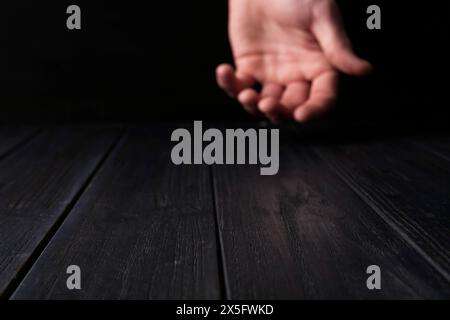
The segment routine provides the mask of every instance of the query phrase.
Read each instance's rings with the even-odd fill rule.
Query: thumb
[[[372,69],[371,64],[367,61],[358,57],[353,51],[350,41],[344,29],[340,12],[338,7],[334,1],[324,1],[314,9],[313,18],[312,30],[323,50],[325,55],[331,64],[337,69],[347,74],[358,76],[368,74]]]

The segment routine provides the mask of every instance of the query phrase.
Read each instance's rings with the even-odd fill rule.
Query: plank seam
[[[346,177],[332,164],[329,161],[320,151],[313,150],[315,154],[321,158],[327,165],[339,178],[342,181],[370,208],[371,208],[374,213],[391,228],[411,247],[445,279],[450,282],[450,275],[440,264],[427,254],[425,250],[418,244],[405,232],[404,232],[402,227],[397,224],[394,220],[390,218],[383,212],[384,210],[379,208],[369,197],[355,187],[354,187],[352,183],[348,181]]]
[[[5,299],[9,300],[13,296],[17,289],[33,267],[36,262],[41,256],[61,226],[67,218],[95,177],[103,165],[119,144],[122,139],[123,139],[125,130],[123,129],[119,132],[118,136],[111,144],[97,165],[93,170],[84,183],[56,220],[31,254],[28,260],[24,264],[22,268],[18,271],[15,277],[7,286],[4,292],[0,294],[0,300]]]
[[[213,206],[215,222],[216,234],[216,241],[217,253],[219,265],[219,277],[221,281],[220,286],[221,296],[227,300],[231,300],[231,296],[229,284],[228,273],[226,265],[226,260],[224,246],[222,230],[220,223],[220,218],[218,212],[217,194],[217,190],[215,186],[214,171],[212,167],[209,168],[210,174],[211,186],[213,201]]]

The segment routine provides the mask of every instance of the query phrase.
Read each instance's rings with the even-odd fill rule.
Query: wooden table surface
[[[365,298],[369,299],[450,298],[450,135],[381,137],[374,139],[332,139],[319,129],[308,131],[287,129],[281,131],[279,175],[259,176],[259,166],[174,166],[170,159],[172,129],[170,125],[110,126],[52,126],[44,127],[12,126],[0,128],[0,297],[4,299],[334,299]],[[381,266],[382,290],[368,290],[366,268],[371,265]],[[82,290],[68,290],[66,269],[71,265],[81,266]]]

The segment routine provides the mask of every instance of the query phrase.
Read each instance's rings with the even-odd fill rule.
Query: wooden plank
[[[448,298],[450,294],[448,283],[407,243],[398,235],[363,202],[309,147],[287,139],[280,147],[280,173],[276,176],[267,177],[259,176],[259,168],[243,166],[214,167],[214,182],[219,231],[223,253],[227,296],[233,299],[279,299],[330,298],[335,299],[358,298]],[[367,275],[366,270],[369,265],[379,265],[382,271],[382,290],[368,290],[366,286]]]
[[[36,135],[38,132],[38,128],[28,127],[22,127],[0,126],[0,159],[1,159],[15,151],[19,147],[23,145]]]
[[[439,273],[450,282],[450,199],[449,195],[450,185],[450,163],[445,159],[425,150],[406,140],[394,140],[390,141],[352,144],[323,149],[317,149],[322,159],[330,165],[362,199],[364,199],[375,212],[398,232],[426,259],[430,262]]]
[[[202,166],[174,166],[170,158],[170,130],[155,129],[133,129],[106,163],[66,220],[14,295],[12,299],[119,299],[215,299],[221,297],[217,255],[214,212],[209,168]],[[66,268],[70,265],[79,265],[82,272],[82,290],[68,291],[66,284]]]
[[[450,136],[447,132],[447,134],[442,134],[438,136],[429,137],[420,139],[409,139],[410,142],[415,144],[421,147],[427,151],[425,152],[430,152],[449,161],[450,161]]]
[[[55,128],[47,129],[25,146],[0,162],[0,297],[7,297],[15,287],[47,240],[52,235],[52,231],[64,217],[65,213],[70,207],[77,195],[101,161],[117,137],[117,130],[102,130],[83,128]]]

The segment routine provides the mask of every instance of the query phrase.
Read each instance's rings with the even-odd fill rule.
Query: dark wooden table
[[[388,137],[372,139],[338,139],[334,130],[281,130],[280,171],[277,176],[259,176],[259,166],[174,166],[170,160],[170,126],[149,125],[140,127],[102,126],[0,127],[0,296],[5,299],[248,299],[382,298],[450,298],[450,136],[443,134],[426,137]],[[381,266],[382,290],[368,290],[366,268],[371,265]],[[81,266],[82,290],[67,290],[67,269],[70,265]]]

